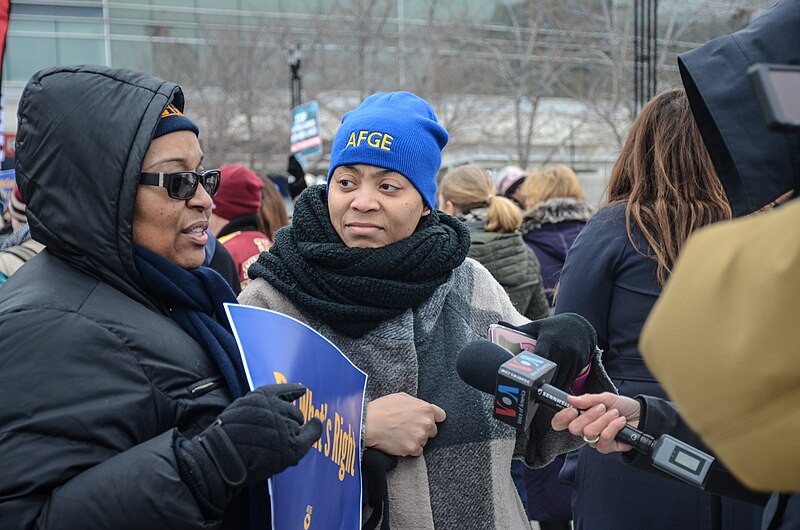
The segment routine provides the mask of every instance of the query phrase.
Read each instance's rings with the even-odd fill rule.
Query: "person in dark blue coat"
[[[667,397],[645,365],[638,348],[639,335],[685,241],[695,229],[732,217],[730,207],[695,123],[684,90],[672,90],[660,94],[648,103],[634,122],[609,180],[608,203],[587,223],[567,255],[556,305],[556,313],[573,312],[583,315],[597,330],[599,347],[604,350],[603,364],[622,395],[644,394]],[[568,456],[561,478],[574,485],[573,514],[576,530],[743,529],[756,528],[760,508],[700,492],[686,485],[664,481],[624,467],[619,457],[600,455],[585,448]]]
[[[550,306],[554,306],[554,294],[569,249],[585,224],[595,211],[586,201],[579,179],[573,170],[563,165],[542,168],[530,174],[522,186],[523,193],[526,198],[526,203],[521,230],[524,240],[535,253],[540,263],[545,290]]]

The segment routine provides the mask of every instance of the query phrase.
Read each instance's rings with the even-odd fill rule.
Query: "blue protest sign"
[[[0,190],[2,197],[10,197],[12,191],[15,184],[15,170],[11,169],[12,170],[4,170],[0,171]]]
[[[292,119],[290,145],[290,152],[302,158],[306,158],[322,154],[322,141],[319,120],[319,110],[317,101],[312,101],[295,107],[292,112]]]
[[[361,476],[360,459],[362,410],[367,377],[330,341],[305,324],[291,317],[266,309],[226,303],[225,308],[241,354],[251,389],[262,385],[296,381],[309,389],[296,403],[307,420],[313,417],[319,418],[323,425],[322,437],[298,464],[271,478],[269,483],[272,506],[272,529],[324,529],[357,530],[361,528]]]

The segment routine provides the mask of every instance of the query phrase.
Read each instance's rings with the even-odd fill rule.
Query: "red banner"
[[[2,83],[2,72],[10,14],[10,0],[0,0],[0,83]],[[0,100],[0,144],[2,144],[2,150],[0,150],[0,161],[4,161],[8,155],[5,153],[6,149],[5,139],[3,137],[5,128],[3,122],[3,117],[2,100]],[[0,96],[2,96],[2,90],[0,87]]]
[[[0,80],[2,77],[2,64],[4,56],[10,13],[10,0],[0,0]]]
[[[2,151],[6,159],[7,158],[15,158],[15,144],[16,134],[4,134],[2,141]]]

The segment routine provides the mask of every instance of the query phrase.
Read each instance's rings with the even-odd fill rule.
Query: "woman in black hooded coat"
[[[17,182],[27,205],[32,235],[48,247],[8,281],[0,292],[0,523],[3,528],[116,529],[167,528],[268,528],[265,478],[298,461],[320,434],[317,422],[305,424],[299,410],[290,403],[305,391],[298,385],[276,385],[249,392],[236,346],[224,317],[221,302],[236,300],[219,274],[204,266],[207,220],[219,172],[203,171],[196,127],[183,114],[183,94],[178,86],[137,72],[89,66],[47,68],[33,76],[20,99],[17,150]]]

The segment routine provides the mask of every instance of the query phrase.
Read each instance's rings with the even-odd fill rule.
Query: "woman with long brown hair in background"
[[[607,204],[586,224],[567,255],[556,303],[555,313],[575,312],[584,316],[596,328],[606,370],[623,396],[652,395],[667,398],[662,388],[645,366],[638,348],[639,335],[649,313],[655,303],[687,238],[696,229],[731,217],[731,210],[694,120],[684,91],[676,88],[653,97],[635,120],[609,180]],[[761,508],[721,498],[657,476],[644,474],[623,465],[619,458],[583,449],[568,456],[560,477],[574,485],[573,514],[576,530],[605,530],[740,529],[757,528]]]

